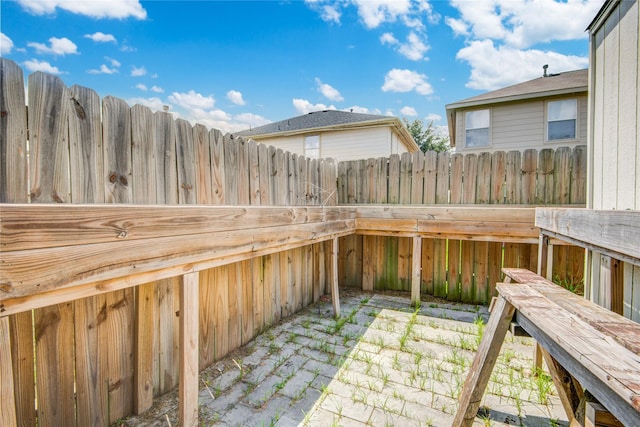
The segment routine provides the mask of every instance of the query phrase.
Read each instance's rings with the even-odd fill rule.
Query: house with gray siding
[[[310,158],[331,158],[341,161],[383,157],[406,152],[415,152],[420,150],[403,123],[398,117],[357,113],[334,110],[325,110],[310,113],[235,133],[233,135],[252,139],[256,142],[274,146],[283,150]]]
[[[584,69],[560,73],[550,73],[545,65],[541,77],[525,82],[482,94],[446,105],[446,111],[451,145],[458,152],[464,153],[506,151],[566,147],[572,147],[587,144],[588,90],[588,70]]]
[[[638,0],[607,0],[588,28],[590,39],[590,81],[589,94],[590,114],[587,207],[597,211],[634,211],[640,213],[640,42],[640,16]],[[586,293],[594,301],[640,323],[640,262],[609,256],[591,249],[588,254]]]

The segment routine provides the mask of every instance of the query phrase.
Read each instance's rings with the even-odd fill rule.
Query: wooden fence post
[[[180,367],[179,390],[179,418],[181,426],[198,426],[198,406],[199,380],[198,358],[199,336],[199,272],[193,272],[184,275],[180,288]]]
[[[421,266],[422,256],[421,252],[422,248],[422,238],[419,236],[414,236],[413,239],[412,264],[411,294],[411,305],[418,307],[420,303],[421,273]]]
[[[17,424],[16,409],[14,393],[14,384],[12,367],[13,365],[12,360],[10,340],[9,321],[8,317],[2,317],[0,320],[0,409],[0,425],[12,426]]]
[[[332,242],[332,268],[331,291],[334,314],[336,318],[340,317],[339,287],[338,280],[338,268],[339,238],[335,237]]]

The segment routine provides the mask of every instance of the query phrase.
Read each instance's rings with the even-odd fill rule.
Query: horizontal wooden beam
[[[285,227],[270,227],[268,232],[258,229],[177,239],[149,239],[129,242],[121,245],[104,244],[50,249],[1,253],[6,262],[1,277],[3,281],[14,280],[17,285],[0,292],[0,316],[135,286],[154,281],[229,264],[256,257],[287,250],[352,234],[353,221],[333,221],[333,222]]]
[[[542,232],[556,238],[567,240],[573,244],[597,251],[635,264],[640,266],[640,211],[578,209],[536,208],[535,221],[535,226],[540,228]]]
[[[357,234],[370,235],[383,235],[403,237],[411,237],[418,236],[443,239],[473,240],[480,241],[499,241],[519,243],[537,243],[539,231],[533,224],[535,208],[502,206],[496,207],[484,207],[463,205],[431,206],[365,205],[357,207],[357,215],[355,223]]]
[[[88,244],[203,235],[211,233],[296,225],[354,219],[357,211],[352,207],[329,207],[238,206],[164,205],[50,205],[28,204],[1,204],[0,240],[2,252],[9,251],[63,247]]]
[[[404,236],[496,241],[536,242],[532,225],[534,209],[518,207],[424,206],[339,206],[287,207],[258,206],[54,205],[1,204],[0,239],[0,316],[107,292],[291,249],[356,233]]]

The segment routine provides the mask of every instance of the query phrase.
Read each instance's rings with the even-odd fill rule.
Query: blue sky
[[[57,74],[69,86],[76,84],[92,88],[102,97],[110,95],[160,111],[165,104],[177,116],[229,133],[318,110],[335,109],[433,121],[436,126],[446,127],[445,104],[541,76],[544,63],[552,73],[588,67],[588,41],[585,29],[601,6],[604,0],[453,0],[449,1],[409,0],[173,1],[103,0],[1,0],[0,53],[18,63],[28,75],[35,70]]]

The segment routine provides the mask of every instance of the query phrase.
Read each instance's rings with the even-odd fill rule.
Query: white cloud
[[[164,90],[160,87],[155,85],[153,86],[152,86],[150,90],[153,92],[158,93],[164,93]]]
[[[419,94],[424,95],[429,95],[433,93],[433,87],[425,80],[427,79],[426,75],[413,71],[405,69],[392,69],[386,74],[384,84],[381,89],[385,92],[406,92],[415,91]]]
[[[542,65],[550,64],[550,72],[559,72],[584,68],[588,67],[588,58],[561,54],[556,52],[533,49],[527,50],[521,50],[510,47],[500,46],[495,46],[491,40],[480,40],[472,42],[457,53],[457,58],[468,62],[472,69],[470,79],[466,86],[473,89],[486,90],[493,90],[532,79],[542,75]]]
[[[226,96],[233,104],[243,106],[241,105],[245,105],[245,101],[244,100],[241,92],[235,90],[231,90],[227,92]]]
[[[168,104],[163,102],[160,98],[156,97],[146,98],[135,97],[127,100],[128,104],[132,106],[137,104],[145,106],[149,108],[154,111],[162,111],[164,110],[163,106]]]
[[[336,110],[336,107],[332,105],[328,106],[322,103],[316,104],[312,104],[307,100],[295,98],[291,101],[296,111],[300,114],[305,114],[310,112],[328,110]]]
[[[466,36],[470,35],[469,28],[465,21],[461,19],[457,19],[449,17],[445,18],[445,22],[452,30],[456,36]]]
[[[117,41],[113,35],[111,34],[106,34],[101,32],[97,32],[93,34],[85,34],[84,37],[92,40],[95,42],[110,42],[117,43]]]
[[[545,0],[502,0],[482,1],[452,0],[451,4],[460,11],[461,15],[460,19],[447,19],[447,23],[453,30],[455,34],[462,35],[472,34],[474,39],[487,39],[499,40],[510,46],[520,48],[527,48],[539,43],[545,43],[556,40],[570,40],[585,39],[587,35],[585,29],[602,4],[602,0],[569,0],[565,1]]]
[[[234,121],[250,124],[244,128],[252,127],[261,126],[272,122],[271,121],[259,115],[251,113],[242,113],[234,116]]]
[[[402,115],[403,114],[405,116],[413,117],[418,115],[417,111],[412,107],[408,106],[404,106],[400,111]]]
[[[115,59],[109,57],[105,57],[105,60],[109,61],[112,67],[119,67],[121,66],[120,62]]]
[[[198,109],[200,110],[204,110],[213,108],[215,104],[215,99],[211,96],[204,96],[199,93],[197,93],[193,90],[188,91],[190,92],[184,93],[174,92],[169,96],[169,100],[174,103],[184,108],[192,110]]]
[[[217,129],[223,133],[232,133],[269,123],[269,121],[257,115],[250,115],[232,116],[220,110],[215,110],[209,113],[211,114],[201,115],[194,115],[188,114],[183,117],[188,120],[193,124],[200,123],[210,129]],[[254,120],[250,118],[254,116]]]
[[[366,107],[356,106],[351,106],[353,107],[346,108],[341,111],[347,111],[355,113],[368,114],[374,114],[381,115],[381,111],[378,109],[370,109]]]
[[[134,77],[139,77],[143,76],[147,74],[147,71],[145,67],[144,66],[140,67],[132,66],[131,76]]]
[[[339,102],[344,100],[339,91],[328,84],[324,83],[318,78],[315,79],[318,91],[329,100]]]
[[[24,62],[25,67],[30,71],[34,72],[41,71],[46,73],[58,75],[64,73],[56,67],[45,61],[39,61],[36,59],[32,59],[34,60],[29,60]]]
[[[395,22],[400,17],[409,13],[411,9],[411,2],[408,0],[378,0],[374,1],[370,0],[351,0],[357,6],[359,15],[366,27],[370,29],[375,28],[386,22]]]
[[[136,52],[137,50],[137,48],[133,47],[128,45],[126,39],[120,49],[123,52]]]
[[[415,61],[423,59],[425,53],[429,50],[429,46],[422,41],[420,35],[413,31],[412,30],[409,34],[405,43],[401,43],[392,33],[384,33],[380,38],[381,43],[391,45],[401,54],[407,58]]]
[[[424,58],[424,54],[429,50],[429,46],[428,46],[423,42],[418,34],[412,31],[407,37],[407,42],[399,45],[398,51],[404,56],[409,59],[415,61],[420,60]]]
[[[99,69],[92,69],[88,70],[89,75],[90,74],[114,74],[119,72],[117,68],[110,68],[106,65],[102,63]]]
[[[57,0],[18,0],[19,4],[30,13],[38,15],[50,14],[55,12],[56,8],[62,9],[72,13],[83,15],[95,18],[107,18],[122,19],[130,17],[138,19],[146,19],[147,13],[138,0],[81,1]]]
[[[140,83],[135,86],[135,87],[140,90],[145,91],[149,90],[148,89],[147,86],[141,83]]]
[[[5,55],[10,53],[14,46],[13,41],[7,36],[4,33],[0,32],[0,55]]]
[[[438,114],[433,113],[429,113],[425,118],[426,121],[429,122],[438,122],[442,120],[442,116]]]
[[[341,13],[339,3],[324,2],[319,0],[304,0],[307,6],[319,13],[322,20],[331,23],[340,24]]]
[[[233,116],[222,110],[205,107],[203,109],[198,105],[213,105],[209,102],[204,102],[198,101],[198,94],[192,91],[186,94],[172,94],[169,98],[169,102],[165,101],[158,97],[149,97],[151,98],[137,97],[131,98],[127,100],[129,105],[139,104],[148,107],[153,111],[163,111],[166,105],[175,118],[182,118],[188,121],[192,124],[198,123],[203,125],[210,129],[217,129],[224,133],[231,133],[270,123],[270,121],[262,116],[250,113],[244,113]]]
[[[399,42],[392,33],[387,32],[383,34],[380,38],[381,43],[384,44],[396,45],[400,43]]]
[[[77,47],[72,41],[65,37],[61,38],[51,37],[49,40],[50,46],[40,43],[30,42],[26,45],[35,49],[37,53],[51,54],[55,55],[78,54]]]

